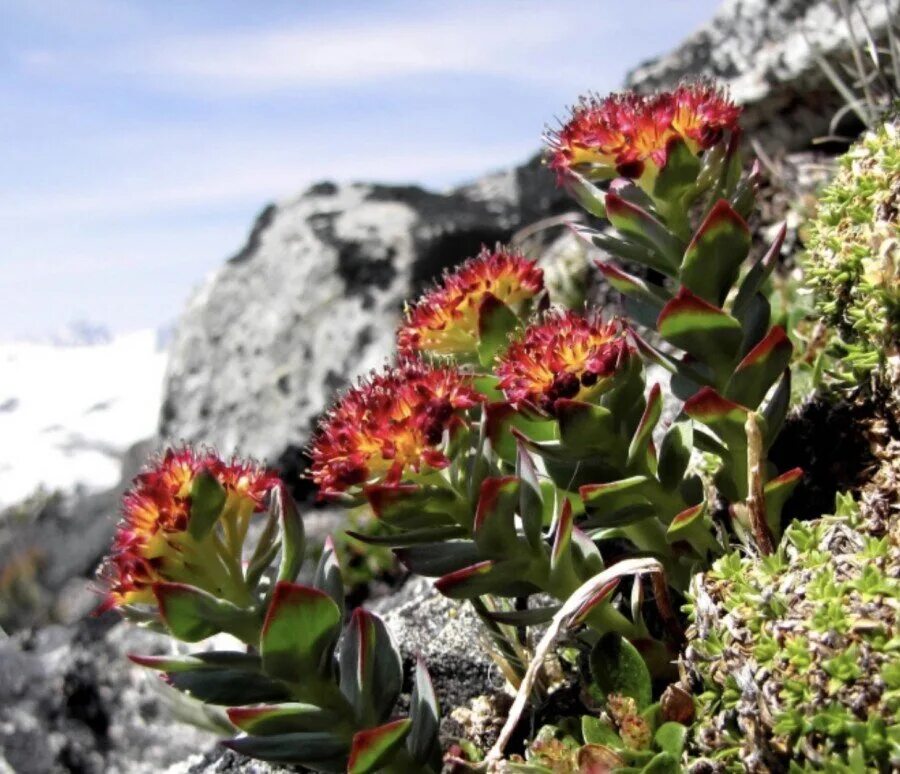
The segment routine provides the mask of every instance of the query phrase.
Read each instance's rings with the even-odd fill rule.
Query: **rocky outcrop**
[[[672,51],[633,69],[626,78],[627,87],[649,90],[673,84],[686,77],[711,76],[728,86],[733,97],[746,108],[741,122],[749,134],[771,150],[805,150],[813,139],[828,134],[831,117],[845,104],[815,60],[816,49],[834,64],[847,56],[850,34],[839,9],[839,3],[832,0],[726,0],[712,20]],[[876,37],[883,37],[888,19],[893,17],[895,25],[900,4],[896,0],[849,0],[853,9],[855,34],[864,41],[860,13]]]
[[[569,206],[548,175],[536,162],[442,195],[414,187],[318,184],[292,201],[267,208],[257,222],[246,245],[196,294],[184,315],[173,343],[160,431],[165,438],[207,442],[225,451],[236,450],[283,464],[290,471],[293,455],[308,440],[312,427],[337,390],[348,385],[357,375],[382,364],[390,353],[403,302],[417,293],[444,270],[478,251],[481,245],[507,239],[515,229],[542,214]]]

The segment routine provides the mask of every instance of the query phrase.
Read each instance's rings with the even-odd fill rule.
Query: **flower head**
[[[378,482],[397,483],[408,470],[418,471],[424,467],[439,469],[450,463],[442,449],[445,432],[462,422],[459,413],[482,400],[467,378],[454,368],[432,366],[412,360],[373,375],[348,391],[322,423],[311,449],[312,463],[311,476],[323,496],[332,495],[361,484]]]
[[[484,247],[477,257],[468,260],[453,272],[445,275],[441,284],[423,296],[406,311],[406,319],[399,329],[397,336],[399,350],[403,356],[423,352],[439,355],[456,356],[475,353],[478,341],[479,312],[484,302],[492,297],[517,311],[526,302],[541,292],[544,286],[542,270],[536,267],[536,262],[525,258],[521,253],[499,246],[492,250]]]
[[[276,475],[252,463],[240,460],[225,461],[209,450],[199,451],[187,447],[177,450],[170,449],[136,477],[123,499],[122,518],[118,526],[111,552],[101,567],[100,574],[108,594],[100,609],[153,601],[152,586],[157,581],[196,580],[186,574],[194,545],[187,532],[191,511],[191,496],[194,480],[203,471],[212,474],[225,489],[226,499],[238,510],[248,513],[264,509],[264,497],[279,482]]]
[[[608,379],[615,374],[632,351],[619,322],[615,320],[605,323],[598,318],[587,317],[568,311],[550,311],[525,331],[521,340],[514,342],[500,358],[496,371],[500,380],[499,385],[513,404],[536,406],[550,413],[554,412],[556,401],[562,398],[588,400],[602,392],[608,384]]]
[[[583,97],[573,109],[570,119],[558,130],[549,135],[549,166],[556,170],[561,181],[571,170],[583,167],[597,168],[609,177],[614,173],[639,180],[646,172],[654,173],[666,165],[671,141],[682,138],[694,154],[713,146],[726,131],[734,131],[737,127],[740,110],[722,91],[707,81],[678,86],[674,91],[645,95],[628,92],[600,99],[593,95]]]

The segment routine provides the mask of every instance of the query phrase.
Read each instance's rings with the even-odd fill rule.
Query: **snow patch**
[[[0,343],[0,508],[22,500],[41,486],[66,491],[78,488],[95,491],[114,486],[119,481],[121,457],[131,444],[155,434],[160,409],[167,354],[158,347],[158,332],[147,329],[90,345],[72,346],[18,342]]]

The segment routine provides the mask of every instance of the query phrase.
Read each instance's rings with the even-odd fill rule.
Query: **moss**
[[[682,666],[686,681],[694,692],[698,720],[692,731],[693,751],[723,770],[762,772],[796,770],[866,771],[900,765],[900,723],[896,720],[900,699],[900,636],[897,629],[900,592],[900,537],[893,474],[885,473],[892,503],[886,508],[872,490],[863,496],[862,509],[848,496],[840,497],[836,515],[790,525],[776,554],[762,559],[731,554],[719,559],[708,573],[695,579],[688,609],[692,624]]]
[[[819,210],[809,229],[809,252],[805,267],[808,285],[814,290],[816,307],[827,323],[834,327],[836,348],[849,368],[843,375],[855,381],[860,373],[872,373],[893,380],[900,374],[900,238],[898,234],[898,213],[900,209],[900,123],[894,122],[866,135],[842,157],[838,176],[822,193]]]

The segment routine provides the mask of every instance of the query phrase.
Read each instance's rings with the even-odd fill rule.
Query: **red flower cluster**
[[[540,293],[544,287],[542,270],[536,267],[535,262],[512,250],[498,246],[493,250],[484,247],[478,256],[467,261],[453,272],[445,275],[441,284],[426,294],[406,311],[406,319],[398,331],[397,337],[400,354],[407,355],[423,352],[433,354],[455,356],[475,353],[478,341],[478,325],[479,311],[487,299],[495,299],[516,310],[524,302]]]
[[[582,98],[567,123],[549,137],[550,154],[549,165],[562,180],[569,171],[580,166],[597,167],[634,179],[640,178],[648,168],[660,169],[666,165],[669,146],[674,139],[682,138],[695,154],[714,145],[726,131],[735,131],[741,110],[721,90],[710,83],[699,82],[680,86],[673,91],[644,96],[631,92],[611,95],[603,99],[592,96]]]
[[[112,550],[99,572],[108,592],[100,611],[114,606],[153,601],[151,585],[160,580],[175,580],[184,563],[184,554],[188,541],[186,532],[190,516],[192,486],[195,478],[202,470],[213,474],[225,489],[229,498],[239,497],[250,510],[263,510],[265,496],[279,482],[276,475],[254,464],[239,460],[225,462],[210,450],[198,452],[188,447],[176,451],[170,449],[151,467],[138,475],[123,500],[123,514],[114,539]]]
[[[365,381],[348,391],[324,421],[313,443],[311,476],[323,497],[336,494],[357,485],[376,482],[398,483],[408,468],[418,472],[423,465],[436,469],[444,468],[450,462],[441,449],[444,433],[462,421],[458,413],[475,405],[482,399],[471,385],[470,380],[455,369],[431,366],[417,361],[407,361],[397,367],[373,374]]]
[[[500,379],[499,386],[514,405],[532,405],[553,414],[556,401],[562,398],[587,400],[603,391],[607,377],[614,375],[632,350],[618,321],[604,322],[598,318],[588,318],[568,310],[549,312],[537,323],[527,328],[521,340],[513,343],[499,361],[496,372]]]

